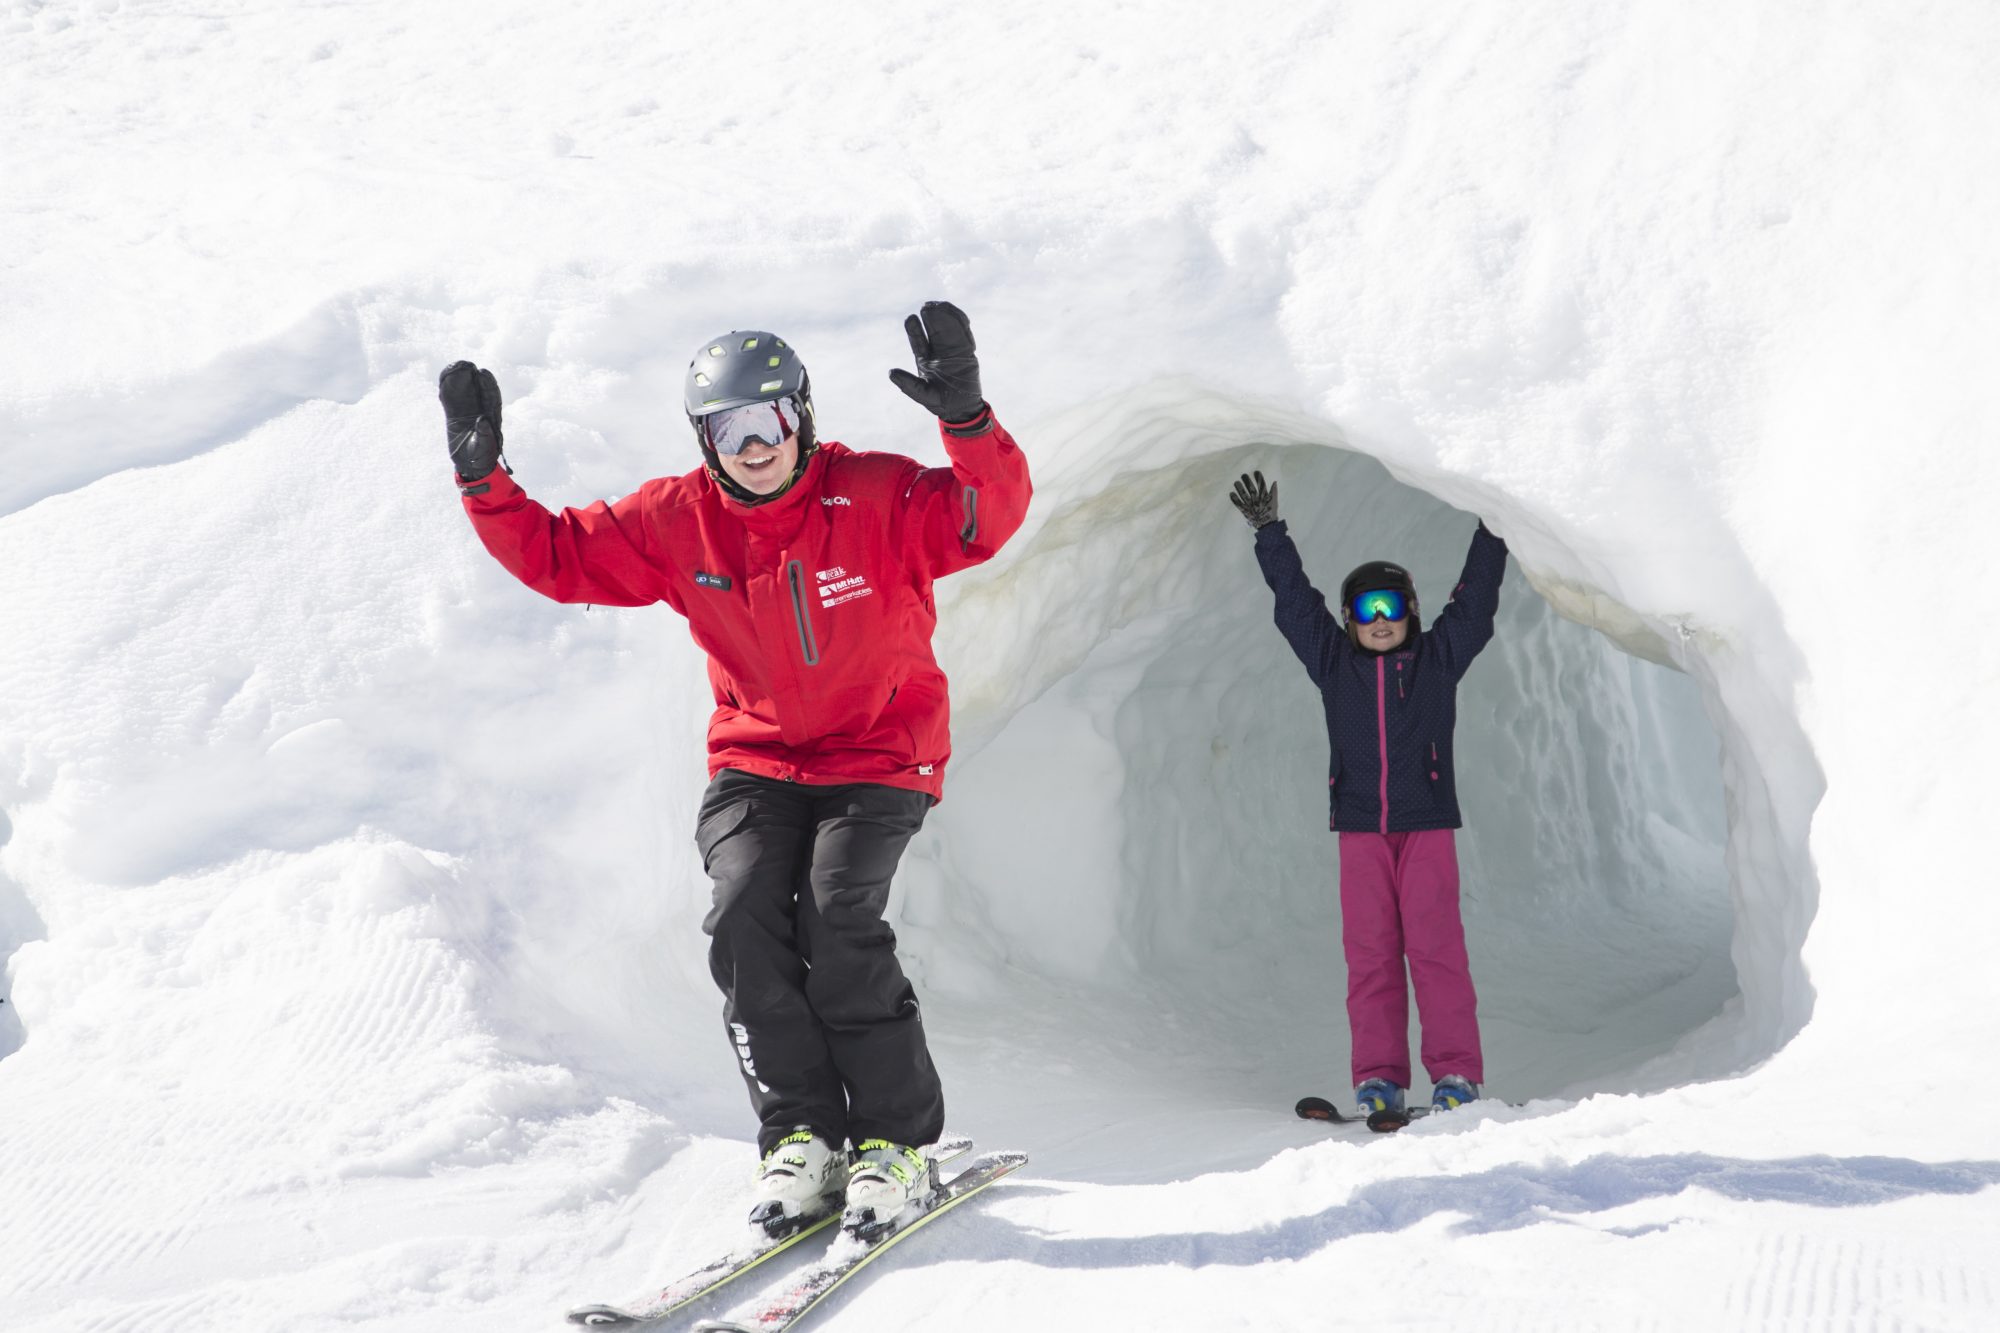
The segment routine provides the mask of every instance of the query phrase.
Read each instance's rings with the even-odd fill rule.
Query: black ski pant
[[[764,1154],[796,1126],[809,1126],[832,1145],[878,1137],[902,1144],[927,1144],[940,1137],[944,1115],[940,1081],[928,1050],[917,998],[895,955],[895,934],[883,918],[896,865],[932,804],[925,793],[872,784],[807,786],[725,769],[710,783],[702,803],[695,837],[715,889],[704,929],[711,936],[710,971],[724,995],[727,1031],[761,1125],[759,1147]]]

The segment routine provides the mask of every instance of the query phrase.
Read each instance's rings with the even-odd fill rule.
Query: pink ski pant
[[[1382,1077],[1405,1089],[1412,1085],[1408,1035],[1408,990],[1413,984],[1420,1013],[1422,1062],[1432,1081],[1450,1073],[1483,1083],[1482,1051],[1459,902],[1460,882],[1452,829],[1384,834],[1343,832],[1338,835],[1344,954],[1348,971],[1347,1003],[1352,1035],[1352,1073],[1355,1084]]]

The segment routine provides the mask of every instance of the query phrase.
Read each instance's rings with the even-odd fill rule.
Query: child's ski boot
[[[1436,1081],[1431,1102],[1432,1111],[1436,1112],[1453,1110],[1480,1097],[1480,1086],[1458,1075],[1445,1075]]]
[[[764,1158],[756,1179],[756,1202],[749,1217],[753,1229],[775,1241],[783,1239],[840,1207],[848,1180],[848,1166],[845,1151],[834,1148],[803,1125],[780,1141]]]
[[[1370,1129],[1379,1132],[1393,1132],[1407,1126],[1410,1118],[1405,1108],[1404,1090],[1388,1080],[1378,1078],[1365,1081],[1355,1089],[1355,1097],[1359,1113],[1366,1121]]]

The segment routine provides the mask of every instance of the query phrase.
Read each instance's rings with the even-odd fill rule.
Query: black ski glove
[[[919,372],[916,376],[899,368],[889,370],[890,379],[901,391],[952,427],[970,424],[984,415],[986,408],[982,395],[975,343],[966,315],[947,301],[924,302],[921,314],[906,317],[905,327]]]
[[[1253,474],[1243,474],[1235,484],[1230,499],[1253,529],[1259,529],[1276,520],[1278,515],[1277,488],[1275,484],[1267,486],[1260,471]]]
[[[493,374],[465,360],[448,365],[439,376],[439,398],[446,416],[448,451],[460,480],[471,483],[487,476],[500,464],[503,444],[501,395]]]

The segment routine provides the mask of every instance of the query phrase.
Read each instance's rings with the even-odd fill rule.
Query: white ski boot
[[[925,1211],[940,1190],[935,1162],[918,1148],[870,1138],[858,1145],[847,1182],[842,1230],[861,1241],[873,1241]]]
[[[757,1175],[755,1188],[756,1202],[749,1217],[753,1229],[774,1240],[783,1239],[840,1207],[848,1181],[848,1166],[845,1151],[834,1148],[803,1125],[781,1140],[764,1158]]]

